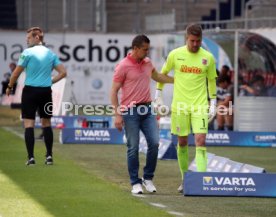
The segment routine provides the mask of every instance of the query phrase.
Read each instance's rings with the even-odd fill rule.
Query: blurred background
[[[204,29],[211,29],[217,27],[224,29],[245,29],[267,27],[275,27],[276,19],[275,10],[276,6],[276,2],[272,0],[154,0],[52,0],[2,0],[0,4],[0,27],[3,29],[11,29],[24,30],[31,26],[39,26],[46,31],[68,31],[75,32],[84,31],[108,33],[138,33],[142,32],[149,33],[154,32],[158,33],[163,32],[180,31],[184,30],[187,24],[191,22],[201,23]]]

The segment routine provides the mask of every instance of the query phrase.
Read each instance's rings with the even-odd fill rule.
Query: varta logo
[[[94,137],[98,136],[103,137],[108,137],[110,136],[109,131],[105,130],[83,130],[83,136],[90,137]]]
[[[274,135],[256,135],[255,138],[256,141],[259,142],[267,142],[271,141],[272,142],[276,141],[276,136]]]
[[[255,186],[255,183],[253,179],[252,178],[242,177],[203,177],[203,185],[212,185],[214,184],[213,180],[214,182],[215,180],[215,184],[220,185],[240,186]]]
[[[80,130],[75,130],[75,136],[82,136],[82,131]]]
[[[109,131],[107,130],[75,130],[75,136],[82,137],[80,136],[89,137],[110,137]]]
[[[213,185],[213,178],[211,177],[203,177],[203,185]]]
[[[52,117],[51,120],[53,123],[64,123],[62,118],[58,117]]]
[[[228,134],[224,133],[208,133],[206,136],[207,139],[216,139],[229,140],[229,138]]]

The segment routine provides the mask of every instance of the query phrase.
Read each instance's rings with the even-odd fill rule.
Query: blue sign
[[[232,131],[209,131],[207,135],[206,136],[206,145],[209,146],[235,146],[266,147],[276,147],[276,132],[238,132]],[[188,137],[188,141],[189,145],[195,145],[194,141],[194,137],[191,133]],[[177,145],[177,136],[173,135],[175,136],[172,136],[172,142]]]
[[[256,173],[236,173],[202,172],[187,172],[184,176],[184,184],[183,182],[184,190],[184,195],[189,196],[234,196],[257,197],[276,197],[276,174]]]
[[[116,129],[112,129],[100,128],[96,129],[86,128],[63,128],[61,132],[61,143],[64,144],[123,144],[123,132],[121,132]]]

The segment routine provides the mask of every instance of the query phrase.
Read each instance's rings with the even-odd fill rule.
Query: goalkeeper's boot
[[[27,166],[30,166],[35,165],[35,160],[32,156],[32,158],[28,159],[26,163]]]
[[[183,193],[183,183],[180,183],[182,184],[178,187],[177,191],[180,193]]]

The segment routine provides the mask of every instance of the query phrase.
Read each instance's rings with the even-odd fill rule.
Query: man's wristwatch
[[[12,90],[14,88],[8,84],[7,87],[8,89]]]

